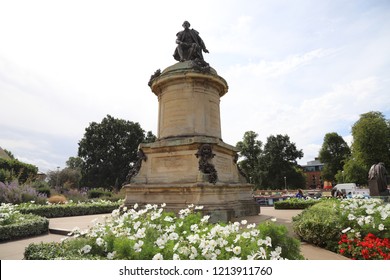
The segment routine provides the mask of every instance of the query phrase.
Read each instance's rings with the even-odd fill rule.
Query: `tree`
[[[15,157],[12,152],[6,149],[2,150],[11,158],[9,159],[15,159]]]
[[[119,188],[125,181],[131,165],[135,163],[137,159],[137,152],[139,144],[145,140],[145,133],[139,124],[121,119],[117,119],[107,115],[100,123],[92,122],[85,130],[84,136],[79,143],[78,156],[83,160],[82,169],[82,182],[84,186],[91,187]],[[148,135],[148,139],[151,141],[152,135],[151,131]]]
[[[260,165],[262,153],[262,142],[256,139],[258,136],[258,134],[252,131],[248,131],[244,133],[243,140],[237,143],[236,146],[239,150],[240,157],[243,158],[238,164],[241,170],[249,182],[255,184],[256,187],[259,187],[261,184],[261,174]]]
[[[297,159],[303,158],[303,151],[297,149],[295,143],[290,142],[290,139],[288,135],[278,135],[274,136],[272,135],[267,138],[267,142],[264,147],[264,155],[262,159],[262,168],[264,175],[262,183],[263,187],[268,187],[272,189],[276,189],[284,187],[286,181],[287,187],[300,188],[305,187],[305,178],[303,174],[299,169],[297,162]]]
[[[361,115],[359,120],[353,125],[352,130],[353,141],[352,146],[352,155],[357,161],[362,163],[368,174],[368,171],[371,165],[382,161],[386,166],[390,166],[390,123],[388,119],[387,121],[381,112],[374,112],[372,111]]]
[[[66,163],[67,167],[73,169],[77,169],[81,170],[84,162],[83,162],[82,158],[78,157],[69,157],[68,161],[66,161]]]
[[[335,177],[336,181],[339,183],[346,183],[353,182],[359,185],[366,185],[367,183],[367,174],[368,172],[362,163],[353,158],[348,159],[343,167],[343,171],[339,170]]]
[[[297,150],[295,143],[291,143],[289,137],[286,135],[271,136],[267,138],[267,142],[264,147],[264,151],[262,148],[262,142],[256,139],[258,134],[252,131],[249,131],[244,133],[243,141],[238,142],[236,146],[239,149],[240,155],[243,159],[239,163],[240,168],[246,176],[258,188],[267,188],[278,189],[284,187],[286,178],[286,183],[290,186],[296,188],[300,188],[305,186],[305,178],[303,173],[297,163],[297,158],[302,158],[304,153],[300,150]]]
[[[80,186],[80,182],[82,177],[81,173],[81,169],[75,169],[67,167],[61,170],[53,171],[49,171],[47,175],[49,187],[55,187],[61,192],[70,190],[71,189],[78,189]]]
[[[324,165],[322,172],[322,176],[325,180],[330,181],[334,181],[336,175],[338,171],[343,170],[343,166],[345,162],[349,157],[351,153],[350,149],[348,145],[341,136],[334,132],[325,134],[323,145],[319,153],[319,159]]]

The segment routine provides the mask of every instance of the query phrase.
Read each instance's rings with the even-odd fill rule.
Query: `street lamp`
[[[286,180],[286,176],[284,176],[285,190],[287,190]]]
[[[56,187],[58,187],[59,183],[59,168],[61,167],[57,166],[57,176],[56,180],[57,178],[56,183]]]

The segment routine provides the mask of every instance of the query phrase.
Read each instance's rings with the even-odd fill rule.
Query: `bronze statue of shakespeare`
[[[185,61],[199,59],[204,61],[202,52],[209,53],[203,41],[196,30],[189,28],[191,24],[187,21],[184,21],[183,26],[184,30],[179,32],[176,34],[177,38],[176,40],[177,46],[173,55],[176,60],[181,62]]]

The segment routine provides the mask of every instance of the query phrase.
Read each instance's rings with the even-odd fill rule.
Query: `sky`
[[[297,162],[303,165],[317,157],[326,133],[336,132],[351,144],[351,127],[364,112],[380,111],[390,120],[390,1],[333,0],[329,1],[281,0],[199,0],[195,2],[146,0],[140,1],[40,1],[0,0],[0,147],[11,151],[17,159],[37,166],[41,172],[65,168],[68,157],[77,156],[78,144],[90,122],[101,122],[106,115],[139,123],[143,129],[157,134],[158,100],[147,85],[150,77],[157,69],[164,69],[176,63],[172,56],[175,48],[176,33],[182,30],[182,22],[187,19],[199,33],[210,52],[203,57],[228,83],[229,90],[220,102],[222,138],[224,142],[234,146],[249,129],[259,134],[258,139],[264,143],[270,135],[287,134],[305,156]]]

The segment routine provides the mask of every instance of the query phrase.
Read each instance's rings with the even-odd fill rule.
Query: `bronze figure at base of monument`
[[[206,215],[210,215],[210,221],[228,221],[238,217],[256,215],[260,212],[260,207],[256,204],[252,195],[253,185],[247,183],[245,179],[240,173],[237,163],[237,149],[223,142],[221,136],[220,111],[220,98],[227,92],[228,88],[226,81],[218,75],[216,71],[203,61],[188,60],[183,62],[179,62],[167,68],[163,72],[158,71],[153,75],[149,84],[153,92],[158,98],[159,105],[158,122],[158,139],[155,143],[141,144],[139,148],[139,161],[134,166],[129,175],[129,184],[124,186],[126,193],[125,206],[131,207],[136,203],[141,206],[147,204],[166,204],[165,208],[176,212],[192,204],[204,207],[202,211]]]

